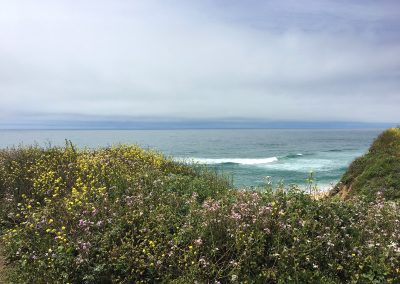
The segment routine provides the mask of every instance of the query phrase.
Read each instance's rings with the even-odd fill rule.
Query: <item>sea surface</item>
[[[269,176],[274,184],[282,181],[286,184],[295,184],[304,185],[310,172],[314,172],[317,184],[322,188],[327,188],[338,181],[352,160],[366,152],[373,139],[383,130],[373,129],[343,129],[339,130],[325,129],[214,129],[210,130],[0,130],[0,149],[13,146],[38,144],[42,146],[51,145],[65,145],[65,139],[71,140],[76,146],[95,148],[119,143],[130,144],[137,144],[143,147],[160,151],[169,156],[173,156],[176,160],[190,163],[194,162],[208,165],[219,172],[229,176],[237,187],[262,185]]]

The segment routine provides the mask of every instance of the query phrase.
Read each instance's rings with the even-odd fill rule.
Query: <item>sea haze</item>
[[[214,129],[210,130],[0,130],[0,147],[4,148],[16,145],[30,145],[36,143],[42,146],[49,145],[64,145],[67,138],[80,147],[88,147],[92,148],[121,143],[130,144],[137,144],[143,147],[160,151],[169,156],[173,156],[178,161],[205,164],[220,172],[230,175],[236,187],[262,185],[268,175],[274,183],[283,180],[286,185],[294,183],[304,185],[306,179],[312,170],[315,174],[317,183],[324,188],[337,182],[352,160],[365,152],[373,140],[381,131],[377,129]]]

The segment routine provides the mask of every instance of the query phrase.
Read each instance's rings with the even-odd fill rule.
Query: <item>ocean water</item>
[[[43,146],[48,145],[64,145],[67,138],[80,147],[88,147],[93,148],[121,143],[130,144],[137,144],[143,147],[160,151],[169,156],[173,156],[175,160],[190,163],[198,163],[208,165],[217,171],[229,176],[237,187],[262,185],[266,177],[270,177],[274,184],[282,181],[286,184],[295,184],[304,185],[310,171],[314,172],[317,184],[324,189],[337,182],[345,171],[352,160],[365,152],[374,139],[383,130],[371,129],[343,129],[339,130],[309,129],[214,129],[212,130],[46,130],[0,130],[0,148],[10,147],[14,145],[30,145],[36,143]]]

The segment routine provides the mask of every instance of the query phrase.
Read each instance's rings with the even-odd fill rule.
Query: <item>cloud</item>
[[[242,1],[91,1],[12,1],[4,4],[0,13],[0,111],[3,121],[15,122],[29,114],[71,117],[75,115],[116,117],[120,116],[193,119],[223,119],[227,117],[269,120],[398,122],[400,75],[400,19],[396,1],[378,3],[369,1],[360,6],[360,1],[301,1],[248,1],[245,6]]]

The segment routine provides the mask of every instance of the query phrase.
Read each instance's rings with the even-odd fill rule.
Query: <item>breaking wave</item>
[[[194,163],[207,164],[209,165],[212,164],[231,164],[252,165],[258,165],[269,164],[278,161],[278,157],[269,157],[267,158],[193,158],[177,159],[184,162]]]

